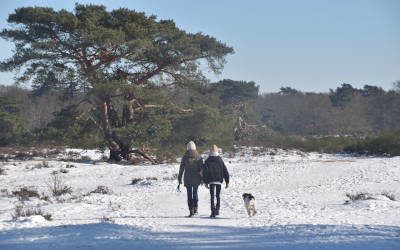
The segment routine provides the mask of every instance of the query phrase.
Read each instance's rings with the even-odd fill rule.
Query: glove
[[[226,188],[228,188],[229,187],[229,183],[226,183],[225,189]]]

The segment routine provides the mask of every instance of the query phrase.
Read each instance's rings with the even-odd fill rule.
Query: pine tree
[[[192,34],[178,28],[172,20],[158,20],[154,15],[148,16],[143,13],[123,8],[107,11],[105,7],[100,5],[83,5],[77,4],[73,12],[42,7],[25,7],[16,9],[14,13],[9,15],[8,22],[13,25],[11,29],[5,29],[0,33],[0,37],[15,43],[14,56],[0,63],[0,71],[22,70],[17,78],[19,82],[32,81],[35,88],[54,88],[73,92],[86,93],[85,101],[93,107],[89,114],[98,127],[110,151],[110,159],[116,160],[127,159],[131,153],[145,154],[139,150],[134,150],[131,146],[138,146],[135,140],[139,135],[149,136],[154,131],[168,129],[168,123],[156,125],[158,121],[150,122],[153,126],[143,126],[142,120],[149,122],[149,109],[163,108],[164,103],[147,103],[145,92],[161,93],[161,89],[172,86],[196,86],[204,77],[199,67],[201,61],[205,62],[213,72],[220,73],[225,62],[225,56],[233,52],[232,48],[210,36],[200,33]],[[132,135],[126,140],[120,136],[128,134]]]

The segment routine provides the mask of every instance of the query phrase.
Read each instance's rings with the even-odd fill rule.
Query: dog
[[[255,198],[252,194],[248,193],[245,193],[242,195],[245,207],[247,211],[249,217],[251,217],[255,215],[257,213],[256,208],[256,203]]]

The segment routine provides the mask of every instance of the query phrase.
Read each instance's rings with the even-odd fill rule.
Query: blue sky
[[[276,91],[282,86],[290,86],[301,90],[326,92],[331,88],[335,88],[344,82],[360,87],[366,84],[378,85],[390,90],[393,82],[400,79],[400,0],[302,0],[277,0],[273,1],[259,0],[236,1],[230,0],[204,0],[200,1],[178,0],[127,0],[93,1],[76,1],[80,3],[100,3],[110,8],[125,7],[154,14],[163,19],[173,19],[179,27],[191,32],[202,32],[213,36],[235,48],[235,54],[228,57],[226,66],[222,74],[217,76],[210,74],[212,80],[227,78],[238,80],[254,81],[260,85],[262,92]],[[7,15],[19,6],[48,6],[58,9],[62,8],[73,10],[74,1],[59,0],[55,1],[24,0],[12,1],[0,1],[0,29],[7,28]],[[0,39],[0,60],[11,56],[12,45]],[[0,84],[11,83],[14,74],[8,73],[0,73]]]

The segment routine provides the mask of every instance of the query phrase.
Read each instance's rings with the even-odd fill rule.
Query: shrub
[[[49,185],[50,186],[50,190],[54,197],[55,196],[60,196],[64,194],[68,194],[72,193],[72,188],[64,184],[62,178],[57,174],[53,174],[51,178],[51,181]]]
[[[155,180],[159,180],[155,177],[145,177],[147,178],[142,179],[144,178],[133,178],[131,182],[131,185],[135,185],[139,183],[149,184],[150,181]]]
[[[12,215],[13,220],[15,220],[21,217],[29,217],[35,215],[40,215],[46,219],[46,220],[51,221],[52,219],[52,215],[48,213],[44,214],[40,207],[26,208],[23,207],[23,205],[16,205],[14,212]]]
[[[163,180],[177,180],[178,178],[178,173],[173,174],[172,176],[168,177],[164,177]]]
[[[395,131],[393,132],[389,132],[383,133],[375,137],[368,137],[359,141],[348,146],[344,149],[346,152],[353,153],[362,154],[375,155],[379,155],[400,156],[400,131]]]
[[[352,201],[365,200],[369,200],[374,199],[371,194],[367,193],[360,192],[358,193],[353,194],[347,193],[346,196]]]
[[[131,182],[131,185],[135,185],[144,179],[140,178],[133,178]]]
[[[396,200],[395,195],[386,191],[382,192],[381,195],[382,195],[393,201],[395,201]]]
[[[112,224],[116,222],[111,218],[104,216],[101,218],[101,222],[104,223],[111,223]]]
[[[107,194],[111,194],[112,192],[108,187],[100,185],[101,186],[99,186],[94,190],[89,193],[92,193]]]
[[[32,189],[30,189],[27,187],[23,187],[18,190],[12,192],[13,195],[19,197],[17,198],[21,201],[29,200],[30,197],[34,197],[38,198],[40,197],[37,191]]]
[[[64,173],[65,174],[69,172],[69,170],[67,169],[60,169],[59,171],[60,173]]]

